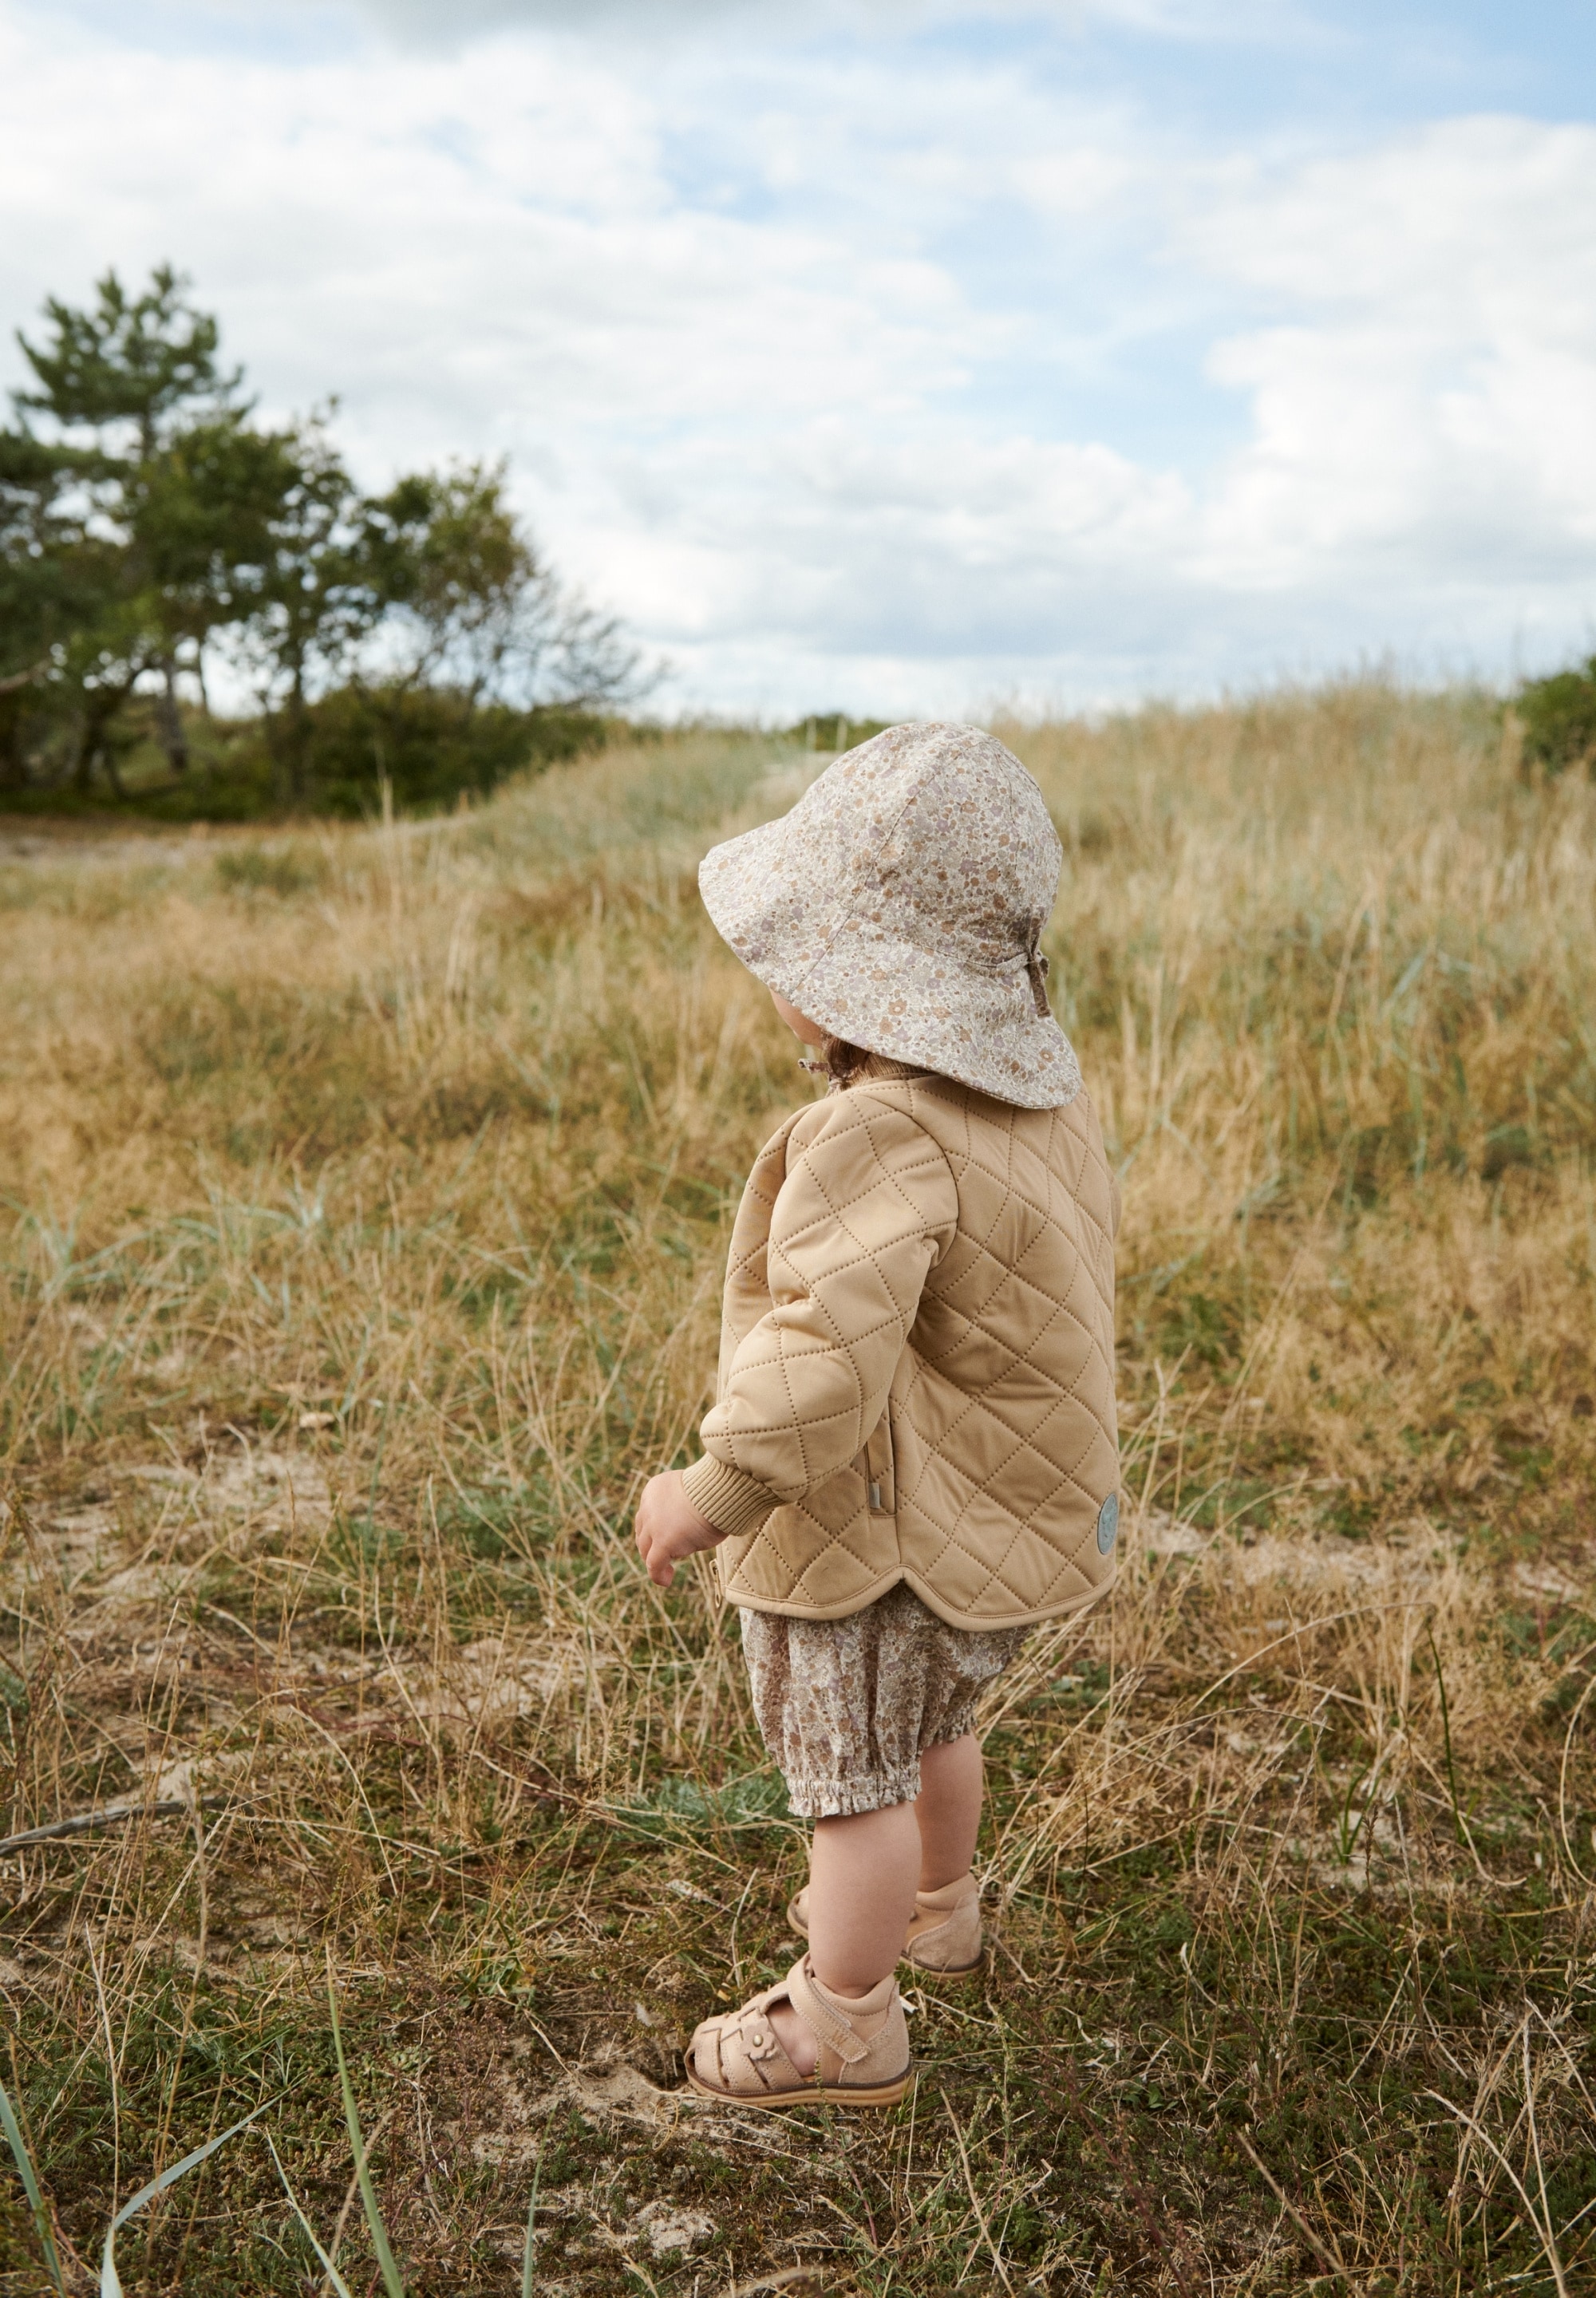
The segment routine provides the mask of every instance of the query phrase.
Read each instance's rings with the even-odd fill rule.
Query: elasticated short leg
[[[1030,1630],[969,1631],[952,1627],[937,1616],[906,1583],[900,1583],[874,1603],[836,1621],[813,1621],[743,1609],[740,1616],[757,1717],[767,1747],[784,1776],[792,1811],[806,1818],[845,1816],[912,1800],[920,1792],[920,1759],[926,1748],[961,1738],[970,1728],[980,1692],[1012,1662]]]

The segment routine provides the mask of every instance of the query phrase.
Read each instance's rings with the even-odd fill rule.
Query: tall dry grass
[[[1128,1535],[1117,1595],[1088,1620],[1039,1632],[988,1709],[995,1947],[983,1985],[917,1998],[918,2092],[880,2122],[727,2115],[682,2097],[677,2052],[696,2017],[785,1967],[781,1909],[803,1853],[749,1720],[734,1635],[699,1579],[664,1600],[635,1571],[625,1528],[641,1477],[689,1450],[710,1370],[721,1253],[740,1179],[776,1112],[809,1090],[767,1003],[707,930],[691,871],[712,838],[789,802],[806,763],[741,737],[683,737],[557,772],[469,817],[270,839],[197,839],[0,860],[0,1160],[4,1200],[0,1362],[11,1831],[113,1805],[140,1815],[13,1855],[1,1952],[15,2095],[74,2270],[130,2189],[266,2100],[267,2112],[120,2236],[128,2288],[218,2292],[326,2286],[260,2132],[353,2289],[375,2276],[339,2094],[326,1988],[329,1958],[383,2214],[416,2291],[518,2289],[530,2186],[538,2290],[1180,2291],[1576,2289],[1591,2274],[1592,1761],[1596,792],[1527,785],[1485,704],[1352,687],[1204,713],[1005,731],[1043,781],[1067,847],[1053,981],[1126,1182],[1121,1273]],[[7,2289],[48,2287],[20,2186],[3,2222]]]

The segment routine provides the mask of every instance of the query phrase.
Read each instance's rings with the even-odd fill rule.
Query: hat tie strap
[[[1030,980],[1036,1012],[1038,1017],[1048,1018],[1052,1014],[1046,987],[1046,979],[1050,970],[1048,959],[1038,946],[1034,946],[1027,955],[1025,963]]]

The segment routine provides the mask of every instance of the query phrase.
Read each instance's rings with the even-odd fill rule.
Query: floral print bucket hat
[[[996,737],[970,726],[925,722],[892,727],[835,760],[785,816],[713,847],[699,868],[699,889],[715,928],[759,980],[836,1037],[896,1060],[930,1070],[1021,1108],[1064,1107],[1081,1089],[1077,1056],[1049,1011],[1040,941],[1056,897],[1063,852],[1038,788],[1026,769]]]

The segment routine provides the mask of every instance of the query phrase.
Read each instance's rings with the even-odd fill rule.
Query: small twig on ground
[[[6,1856],[35,1844],[68,1838],[142,1816],[154,1818],[183,1814],[196,1807],[186,1798],[169,1798],[145,1804],[108,1806],[66,1818],[0,1839],[0,1856]],[[216,1796],[200,1798],[197,1808],[203,1810],[223,1809],[229,1806],[230,1798]]]

